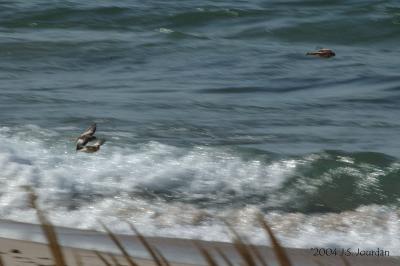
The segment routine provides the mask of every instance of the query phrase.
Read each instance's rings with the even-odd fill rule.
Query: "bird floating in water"
[[[99,150],[101,145],[105,142],[104,140],[100,140],[95,143],[94,145],[90,146],[86,145],[90,142],[97,139],[94,135],[96,131],[97,126],[95,122],[79,136],[76,141],[76,149],[77,151],[81,151],[91,153],[95,152]]]
[[[313,52],[309,52],[305,55],[315,55],[320,57],[329,58],[335,56],[335,54],[331,49],[323,48],[321,49],[320,49],[316,51]]]

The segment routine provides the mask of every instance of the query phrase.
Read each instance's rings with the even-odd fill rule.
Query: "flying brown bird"
[[[96,139],[96,138],[94,135],[94,134],[96,130],[96,123],[94,123],[88,128],[77,138],[76,143],[76,150],[81,150],[87,143]]]
[[[97,140],[95,144],[88,146],[90,145],[87,145],[83,147],[80,149],[78,150],[80,151],[88,153],[92,153],[97,152],[100,148],[100,146],[104,144],[105,140]]]
[[[335,56],[335,53],[330,49],[324,48],[313,52],[309,52],[305,55],[315,55],[320,57],[329,58]]]

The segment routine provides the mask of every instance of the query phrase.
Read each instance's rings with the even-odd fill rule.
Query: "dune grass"
[[[201,246],[201,244],[196,241],[193,241],[193,243],[195,246],[199,251],[209,266],[218,266],[218,264],[217,262],[207,249]]]
[[[276,256],[279,261],[281,266],[290,266],[291,264],[289,259],[285,251],[282,247],[277,239],[274,235],[271,228],[269,226],[265,220],[260,214],[258,217],[259,222],[269,237],[271,241],[272,246]]]
[[[104,265],[108,266],[112,266],[112,264],[110,264],[106,258],[99,252],[98,251],[94,251],[94,253],[100,260]]]
[[[100,223],[104,229],[107,233],[110,238],[115,244],[121,252],[124,257],[130,266],[137,266],[139,265],[135,262],[134,261],[128,253],[122,244],[119,240],[117,236],[112,233],[101,221]]]
[[[225,263],[228,266],[233,266],[233,264],[222,250],[220,250],[217,246],[215,249],[216,251]]]
[[[35,210],[43,232],[48,242],[48,246],[51,252],[55,266],[65,266],[67,265],[64,258],[61,247],[59,244],[56,232],[54,227],[51,223],[47,218],[45,214],[37,204],[37,196],[35,192],[34,192],[32,188],[27,186],[23,188],[28,192],[29,202]]]
[[[157,266],[163,266],[162,260],[155,250],[154,247],[152,247],[141,233],[136,229],[132,223],[128,222],[129,225],[133,232],[135,232],[138,238],[142,244],[146,249],[150,255]]]

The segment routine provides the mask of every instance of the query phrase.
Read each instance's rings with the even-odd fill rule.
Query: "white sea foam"
[[[159,28],[159,32],[162,33],[166,33],[167,34],[175,32],[174,31],[170,29],[166,28]]]
[[[258,229],[256,215],[264,205],[279,206],[280,202],[287,203],[293,195],[289,192],[285,195],[269,198],[268,202],[254,202],[234,204],[235,199],[245,200],[249,195],[275,194],[295,174],[298,167],[307,165],[318,159],[318,155],[311,155],[301,159],[261,159],[256,156],[250,160],[243,158],[232,150],[210,147],[180,148],[155,142],[133,145],[119,145],[110,141],[96,154],[75,153],[73,141],[56,131],[47,130],[34,126],[28,126],[18,129],[0,128],[0,218],[26,222],[36,222],[34,213],[28,206],[25,194],[19,186],[30,184],[35,187],[40,197],[41,206],[48,211],[52,221],[57,225],[85,229],[99,229],[98,220],[104,220],[114,231],[123,233],[130,232],[123,219],[132,220],[144,234],[228,241],[230,238],[220,218],[227,219],[248,235],[253,242],[266,243],[263,233]],[[333,246],[389,249],[393,255],[400,246],[398,235],[400,224],[399,210],[395,207],[369,205],[347,212],[324,214],[310,214],[278,212],[268,212],[268,220],[285,245],[294,247]],[[297,182],[301,191],[311,193],[332,177],[328,175],[319,180]],[[376,178],[382,173],[374,169],[359,186],[363,188],[376,185]],[[232,204],[225,198],[232,195]],[[344,167],[340,171],[355,171]],[[389,169],[398,169],[394,163]]]
[[[244,160],[237,155],[221,149],[205,147],[196,147],[188,149],[174,147],[156,142],[150,142],[142,145],[118,146],[109,141],[99,153],[91,155],[75,152],[73,141],[54,132],[33,126],[27,126],[15,132],[5,128],[1,129],[0,163],[1,175],[0,202],[5,206],[12,204],[13,208],[5,208],[0,212],[11,214],[15,219],[20,215],[18,209],[23,208],[24,202],[21,198],[20,186],[30,184],[34,186],[40,195],[43,203],[51,212],[66,208],[76,211],[88,207],[92,209],[98,207],[107,212],[107,208],[115,208],[115,206],[106,206],[107,201],[112,205],[122,201],[137,201],[132,194],[159,191],[167,195],[176,193],[191,198],[211,198],[222,189],[243,196],[249,191],[265,191],[277,189],[289,174],[294,171],[297,162],[293,160],[281,160],[267,164],[258,160]],[[128,202],[124,208],[128,208],[130,203],[135,207],[138,202]],[[73,208],[70,201],[75,201]],[[167,200],[161,197],[158,201]]]

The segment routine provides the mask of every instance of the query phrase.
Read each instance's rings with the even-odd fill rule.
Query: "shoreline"
[[[48,265],[40,262],[40,257],[51,257],[43,235],[41,230],[40,225],[4,220],[0,220],[0,250],[4,261],[4,265],[19,265],[22,256],[17,253],[12,253],[11,250],[15,249],[21,251],[30,258],[24,261],[30,260],[37,265]],[[61,227],[55,227],[64,252],[70,265],[77,265],[74,258],[74,252],[85,254],[87,261],[84,265],[95,265],[99,263],[93,250],[108,253],[120,254],[118,249],[105,233],[92,230],[84,230]],[[315,255],[311,249],[285,248],[286,251],[293,265],[344,265],[344,260],[355,266],[360,265],[380,265],[384,266],[388,265],[400,265],[400,256],[358,256],[354,253],[348,254],[319,254]],[[200,254],[194,243],[194,240],[162,237],[146,237],[147,241],[153,246],[157,248],[173,265],[206,265],[204,259]],[[137,236],[131,235],[117,235],[129,253],[142,265],[154,265],[148,253],[139,240]],[[198,240],[197,243],[212,253],[216,247],[224,252],[235,264],[239,264],[241,260],[236,251],[232,243],[223,242]],[[277,262],[272,248],[268,246],[255,246],[269,264],[275,265]],[[10,235],[14,234],[15,238],[4,236],[4,230]],[[30,254],[40,254],[40,256],[36,256],[36,262]],[[124,259],[120,256],[116,256],[122,260]],[[322,247],[320,250],[327,250]]]

